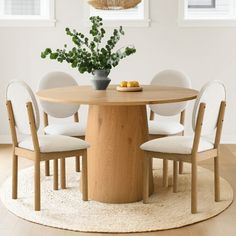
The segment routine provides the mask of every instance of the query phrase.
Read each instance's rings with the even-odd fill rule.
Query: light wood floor
[[[232,236],[236,235],[236,203],[233,203],[227,210],[218,216],[207,221],[190,226],[184,227],[179,229],[164,231],[141,234],[148,236],[196,236]],[[62,236],[85,235],[90,235],[87,233],[82,233],[60,230],[31,223],[23,220],[13,215],[6,210],[4,206],[0,202],[0,236]],[[236,145],[221,145],[221,175],[230,182],[235,191],[236,189]],[[0,145],[0,184],[11,174],[11,149],[9,145]],[[20,159],[19,167],[22,168],[32,165],[32,162],[24,159]],[[205,161],[201,165],[212,170],[212,161]],[[103,234],[96,234],[100,236]],[[107,234],[103,235],[107,236]]]

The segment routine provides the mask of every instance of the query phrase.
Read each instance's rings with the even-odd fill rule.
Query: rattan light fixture
[[[97,9],[106,10],[119,10],[133,8],[137,6],[142,0],[88,0],[88,3],[92,6]]]

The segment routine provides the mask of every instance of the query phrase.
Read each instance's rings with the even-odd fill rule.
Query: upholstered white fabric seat
[[[45,134],[54,135],[64,135],[74,137],[81,136],[85,136],[86,126],[85,124],[74,122],[75,123],[57,124],[52,124],[45,127],[44,130]]]
[[[85,141],[80,139],[66,136],[58,135],[38,135],[39,144],[40,150],[41,153],[45,153],[58,152],[69,151],[80,150],[89,148],[90,145]],[[33,141],[32,140],[32,136],[21,141],[18,146],[22,148],[34,151]]]
[[[164,153],[188,154],[192,153],[193,140],[194,138],[190,136],[171,136],[169,137],[161,138],[152,140],[145,143],[141,145],[140,149],[147,151],[157,152]],[[203,138],[201,138],[199,143],[198,152],[201,152],[213,149],[214,147],[213,143],[210,142]]]
[[[155,121],[150,121],[148,122],[149,130],[149,134],[154,135],[175,135],[180,133],[184,131],[184,126],[178,122],[176,121],[167,121],[169,120],[164,121],[160,121],[154,120]]]

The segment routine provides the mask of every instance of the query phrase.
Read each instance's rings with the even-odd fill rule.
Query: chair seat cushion
[[[155,121],[150,121],[148,122],[149,128],[149,134],[154,135],[175,135],[184,131],[184,126],[178,122],[174,121],[161,121],[153,120]]]
[[[68,137],[70,136],[54,135],[39,135],[38,138],[39,142],[40,150],[42,153],[59,152],[69,151],[80,150],[89,148],[90,145],[85,141],[78,138]],[[33,151],[34,149],[32,138],[33,137],[28,137],[20,142],[19,145],[20,148],[28,149]]]
[[[71,123],[63,124],[52,124],[45,127],[44,130],[45,134],[54,135],[64,135],[74,137],[81,136],[85,136],[85,134],[86,126],[83,124],[75,122]]]
[[[184,154],[191,154],[192,150],[193,141],[194,137],[184,136],[169,136],[171,137],[166,137],[152,140],[145,143],[141,145],[140,149],[147,151],[158,152],[163,153]],[[213,143],[212,143],[208,141],[201,137],[199,145],[198,152],[201,152],[213,149],[214,147]]]

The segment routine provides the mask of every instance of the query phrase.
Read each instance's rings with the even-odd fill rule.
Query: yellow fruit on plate
[[[140,85],[138,81],[123,81],[121,82],[120,82],[119,86],[123,88],[127,88],[128,86],[128,88],[135,87],[140,87]]]
[[[139,87],[140,86],[138,81],[130,81],[127,83],[127,87]]]
[[[127,87],[128,82],[127,81],[123,81],[120,83],[120,87]]]
[[[135,87],[140,87],[139,82],[137,81],[133,81],[134,88]]]
[[[127,87],[133,87],[133,83],[134,82],[130,81],[127,83]]]

